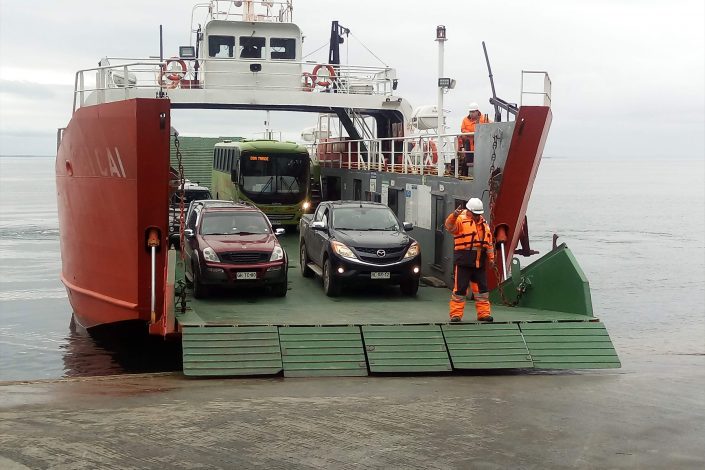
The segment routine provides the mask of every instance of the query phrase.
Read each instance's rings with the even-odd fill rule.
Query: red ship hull
[[[159,230],[162,248],[167,246],[168,225],[170,102],[163,99],[136,99],[81,108],[76,111],[62,135],[56,161],[56,179],[62,261],[62,278],[77,321],[86,328],[127,320],[151,320],[151,254],[146,245],[146,234],[151,227]],[[166,249],[159,249],[156,256],[156,317],[161,317],[164,303],[164,270]]]

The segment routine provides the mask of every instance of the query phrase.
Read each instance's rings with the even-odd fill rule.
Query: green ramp
[[[335,376],[366,376],[368,372],[360,329],[356,326],[343,327],[329,326],[329,327],[279,327],[279,333],[284,373],[284,377]]]
[[[587,321],[583,322],[529,323],[521,323],[520,327],[536,368],[553,369],[572,369],[619,368],[621,364],[607,332],[603,324],[596,321]]]
[[[390,373],[397,372],[446,372],[452,370],[440,325],[399,325],[377,326],[364,325],[362,329],[370,372]]]
[[[518,325],[511,323],[506,324],[448,324],[441,327],[454,369],[489,369],[512,368],[533,368],[534,365]]]
[[[182,335],[183,359],[183,366],[184,374],[188,376],[227,376],[250,375],[271,375],[279,373],[283,369],[277,326],[267,326],[242,327],[234,326],[189,326],[183,328]]]

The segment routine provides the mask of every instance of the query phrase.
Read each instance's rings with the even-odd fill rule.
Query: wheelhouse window
[[[263,59],[263,52],[265,45],[265,37],[240,36],[239,47],[239,57],[247,59]]]
[[[271,59],[280,60],[291,60],[295,59],[296,49],[296,43],[294,38],[270,38],[270,55]]]
[[[210,35],[208,45],[209,53],[209,57],[216,58],[234,58],[235,37],[231,36]]]

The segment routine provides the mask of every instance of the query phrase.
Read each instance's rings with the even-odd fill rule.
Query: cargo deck
[[[396,286],[352,286],[335,298],[325,297],[319,278],[308,279],[301,276],[297,257],[289,259],[289,291],[285,298],[273,298],[264,290],[240,290],[215,292],[208,299],[196,300],[187,293],[187,312],[175,315],[183,340],[184,374],[195,376],[277,375],[281,373],[285,376],[362,376],[374,373],[424,373],[479,369],[524,368],[563,369],[620,367],[620,363],[604,325],[594,316],[549,310],[493,304],[494,324],[476,322],[473,301],[467,301],[464,322],[450,325],[448,315],[449,289],[422,285],[415,298],[403,297]],[[298,236],[292,234],[280,239],[289,255],[298,253]]]

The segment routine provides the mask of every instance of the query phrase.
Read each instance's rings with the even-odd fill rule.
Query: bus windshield
[[[278,194],[299,194],[306,190],[306,181],[308,177],[308,156],[300,154],[251,154],[241,156],[242,189],[246,192],[265,195]]]

